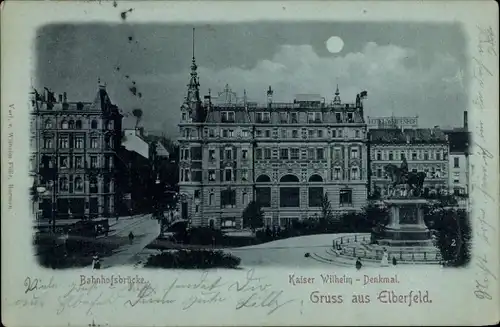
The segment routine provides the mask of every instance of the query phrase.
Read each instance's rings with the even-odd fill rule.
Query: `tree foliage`
[[[242,214],[243,222],[243,226],[252,229],[253,232],[255,229],[263,227],[263,217],[264,215],[260,203],[256,201],[251,201],[244,210]]]

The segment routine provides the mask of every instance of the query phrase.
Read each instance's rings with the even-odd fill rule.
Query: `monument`
[[[421,172],[418,173],[408,172],[407,162],[404,156],[401,167],[393,165],[386,165],[385,170],[391,179],[392,185],[390,195],[384,202],[389,209],[389,223],[385,227],[382,233],[378,238],[378,245],[397,246],[432,246],[431,234],[424,221],[424,208],[427,203],[426,199],[421,198],[425,173]]]

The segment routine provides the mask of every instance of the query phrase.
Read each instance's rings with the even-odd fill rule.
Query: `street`
[[[151,219],[151,214],[146,214],[148,215],[129,217],[122,217],[114,224],[110,226],[110,232],[108,236],[100,236],[105,238],[116,239],[128,238],[129,233],[132,232],[134,236],[132,242],[127,242],[114,251],[112,255],[101,259],[101,267],[106,268],[128,264],[131,258],[140,252],[150,243],[156,239],[160,232],[160,225],[156,219]]]

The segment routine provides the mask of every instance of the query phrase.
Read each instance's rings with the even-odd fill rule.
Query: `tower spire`
[[[337,97],[340,93],[339,92],[339,87],[337,83],[337,85],[335,94]]]
[[[189,82],[187,86],[188,88],[186,97],[184,103],[183,107],[189,111],[190,115],[194,121],[202,121],[204,118],[204,114],[202,109],[201,104],[199,89],[199,79],[197,73],[197,67],[195,59],[195,28],[193,28],[192,33],[192,58],[190,78]]]
[[[341,104],[339,88],[338,83],[337,85],[335,95],[333,103],[335,104],[339,104],[339,105]]]
[[[192,35],[192,56],[194,62],[195,59],[195,29],[193,26]]]

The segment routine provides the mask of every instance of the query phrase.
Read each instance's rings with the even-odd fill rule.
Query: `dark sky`
[[[192,28],[196,26],[195,49],[202,95],[210,88],[213,94],[222,91],[227,82],[240,97],[245,89],[250,100],[265,103],[265,91],[272,84],[276,101],[291,101],[296,93],[317,93],[331,100],[337,83],[343,101],[353,102],[357,92],[367,89],[366,111],[368,116],[413,116],[418,114],[421,127],[442,126],[459,126],[462,122],[462,113],[467,104],[467,76],[459,77],[466,72],[465,39],[459,25],[444,24],[388,23],[323,23],[317,22],[283,23],[256,22],[248,23],[212,25],[183,25],[149,24],[125,25],[95,24],[48,25],[37,31],[37,71],[35,85],[39,88],[48,87],[57,93],[67,92],[69,101],[91,101],[96,94],[98,77],[106,83],[110,97],[125,113],[137,107],[144,110],[143,126],[147,129],[176,136],[179,110],[186,92],[192,53]],[[339,53],[329,53],[324,42],[331,36],[341,37],[345,45]],[[134,86],[138,89],[135,96],[129,89]],[[132,117],[126,123],[132,127]]]

